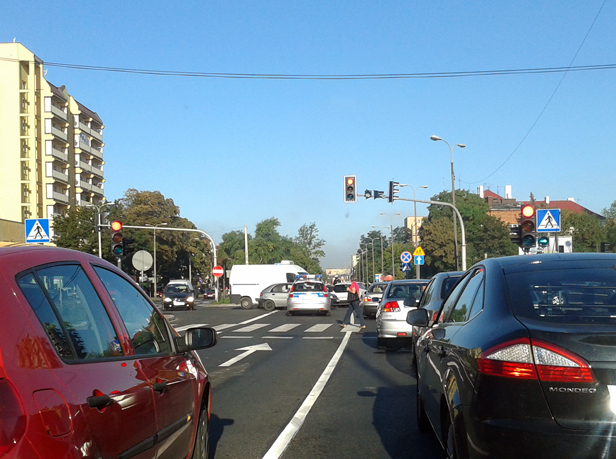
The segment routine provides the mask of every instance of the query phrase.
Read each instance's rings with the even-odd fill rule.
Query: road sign
[[[420,246],[418,247],[417,247],[413,253],[414,256],[418,256],[418,255],[423,257],[425,254],[422,248]]]
[[[400,257],[402,262],[405,263],[410,263],[412,257],[410,252],[406,251],[405,251],[401,253]]]
[[[407,271],[411,271],[411,267],[410,263],[402,263],[402,268],[401,268],[403,272]]]
[[[26,243],[46,243],[50,242],[50,234],[49,219],[39,218],[41,219],[25,219],[25,239]]]
[[[153,263],[153,259],[152,255],[148,252],[144,250],[139,250],[133,255],[132,259],[132,263],[134,268],[139,271],[146,271],[151,268]]]
[[[222,267],[220,266],[215,266],[212,271],[213,275],[216,277],[220,277],[223,275],[224,271]]]
[[[560,232],[560,209],[537,209],[537,232]]]
[[[415,255],[414,258],[414,264],[417,265],[423,265],[424,263],[424,256],[422,255]]]

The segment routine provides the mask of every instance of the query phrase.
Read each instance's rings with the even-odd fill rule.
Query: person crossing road
[[[359,286],[356,281],[353,281],[347,289],[348,293],[349,306],[346,314],[341,324],[344,329],[350,322],[351,315],[354,311],[356,317],[359,321],[360,325],[360,329],[365,329],[366,327],[361,309],[359,305]]]

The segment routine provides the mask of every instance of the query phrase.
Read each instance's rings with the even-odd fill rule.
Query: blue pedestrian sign
[[[26,243],[46,243],[50,242],[50,232],[49,219],[39,219],[25,219],[25,239]]]
[[[402,263],[402,270],[403,272],[407,271],[411,271],[411,267],[410,263]]]
[[[560,232],[560,209],[537,209],[537,232]]]
[[[414,256],[414,264],[417,265],[423,265],[424,263],[424,256],[422,255],[418,255]]]
[[[402,262],[405,263],[410,263],[412,259],[412,256],[410,252],[406,251],[405,251],[401,253],[400,257]]]

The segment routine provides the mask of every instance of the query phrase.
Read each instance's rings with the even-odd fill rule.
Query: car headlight
[[[189,296],[186,300],[188,302],[192,302],[194,301],[194,297],[193,296]]]
[[[165,302],[172,302],[172,298],[166,297],[164,299]]]

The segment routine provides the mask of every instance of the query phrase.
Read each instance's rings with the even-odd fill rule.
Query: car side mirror
[[[188,329],[183,337],[175,338],[180,352],[185,352],[189,350],[199,350],[213,347],[217,342],[217,334],[215,329],[208,327],[197,327]]]
[[[403,304],[405,305],[403,306],[417,307],[418,303],[419,305],[419,300],[413,297],[409,297],[411,298],[405,298]]]
[[[423,309],[415,309],[408,312],[406,320],[408,324],[421,327],[427,327],[429,322],[428,310],[421,308]]]

